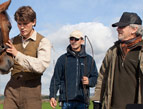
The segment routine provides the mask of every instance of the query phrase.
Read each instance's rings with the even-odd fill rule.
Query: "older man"
[[[134,104],[143,103],[142,101],[143,101],[141,93],[141,87],[143,84],[141,83],[142,79],[142,69],[143,65],[141,58],[142,60],[142,58],[141,54],[143,49],[142,32],[142,21],[139,16],[135,13],[131,12],[124,12],[120,19],[120,21],[111,25],[114,27],[117,27],[118,37],[118,41],[116,41],[114,45],[108,50],[101,66],[100,70],[97,84],[95,90],[95,96],[93,97],[94,109],[98,109],[97,107],[104,109],[124,109],[129,106],[127,105],[130,104]]]

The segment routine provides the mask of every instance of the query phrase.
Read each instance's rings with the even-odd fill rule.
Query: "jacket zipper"
[[[79,69],[78,71],[79,65],[79,59],[77,57],[77,71],[76,84],[76,88],[75,97],[77,93],[78,81],[78,77]]]

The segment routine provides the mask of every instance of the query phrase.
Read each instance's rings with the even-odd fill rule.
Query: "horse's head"
[[[8,1],[2,4],[0,4],[0,45],[2,46],[6,45],[5,44],[9,39],[9,33],[11,28],[11,24],[9,20],[9,17],[6,11],[7,10],[9,5],[10,5],[11,1],[12,0],[8,0]]]
[[[7,54],[5,50],[6,48],[5,42],[6,43],[7,43],[9,39],[9,33],[12,26],[11,25],[10,20],[9,22],[9,17],[6,11],[8,8],[11,2],[11,0],[8,0],[8,1],[1,4],[0,5],[0,73],[3,74],[8,73],[9,69],[13,66],[14,63],[12,58],[11,55]]]

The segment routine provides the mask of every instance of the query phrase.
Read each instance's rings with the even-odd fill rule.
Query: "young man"
[[[59,57],[59,59],[58,59],[55,67],[53,76],[51,80],[50,89],[50,103],[53,108],[55,108],[57,104],[56,98],[56,94],[59,89],[60,96],[59,94],[59,102],[62,102],[62,109],[86,109],[88,108],[89,96],[90,95],[89,88],[94,86],[96,84],[97,76],[98,75],[96,65],[94,59],[89,55],[85,52],[85,46],[83,45],[84,41],[83,38],[83,34],[79,31],[76,30],[71,33],[69,38],[70,44],[67,48],[67,53],[66,53]]]
[[[14,59],[14,65],[12,70],[11,71],[11,78],[7,85],[5,89],[4,109],[41,109],[41,103],[42,105],[41,98],[41,77],[43,73],[49,65],[50,61],[50,52],[51,46],[49,41],[33,29],[36,24],[36,14],[34,10],[29,6],[21,6],[16,12],[14,16],[17,23],[18,29],[19,27],[20,34],[13,38],[11,43],[11,41],[10,40],[7,44],[8,47],[7,52],[13,55]]]
[[[120,19],[120,21],[111,25],[114,27],[117,27],[118,37],[118,41],[116,41],[114,45],[108,50],[101,66],[97,83],[95,90],[95,96],[93,97],[94,109],[124,109],[128,108],[129,105],[130,104],[139,104],[143,103],[143,96],[141,92],[142,90],[142,80],[143,68],[142,70],[143,64],[143,56],[142,51],[143,51],[142,30],[142,21],[140,17],[135,13],[129,12],[124,12]]]

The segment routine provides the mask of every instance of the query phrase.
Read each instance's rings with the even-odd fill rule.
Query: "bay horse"
[[[8,8],[11,2],[11,0],[8,0],[8,1],[1,4],[0,5],[0,74],[7,74],[12,66],[14,65],[14,61],[12,56],[6,52],[7,47],[6,44],[8,42],[9,38],[9,33],[12,27],[10,22],[9,17],[6,11]]]

